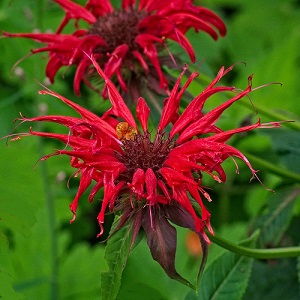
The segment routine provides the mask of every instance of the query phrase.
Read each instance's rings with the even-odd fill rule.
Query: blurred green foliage
[[[101,205],[101,194],[93,204],[88,204],[86,193],[82,197],[76,222],[70,225],[69,220],[73,217],[68,207],[76,192],[78,181],[74,178],[68,179],[72,174],[68,159],[59,157],[35,164],[41,157],[61,146],[52,141],[45,141],[29,137],[6,144],[6,138],[0,140],[0,171],[1,177],[0,198],[0,299],[100,299],[100,273],[109,271],[104,256],[105,244],[95,238],[98,231],[96,217]],[[200,61],[195,65],[201,73],[212,78],[222,65],[229,66],[237,62],[246,62],[236,67],[231,77],[224,78],[223,84],[229,83],[239,88],[245,88],[248,75],[254,74],[253,85],[258,86],[273,82],[281,82],[282,86],[272,85],[251,93],[252,108],[237,104],[228,110],[219,123],[223,129],[235,128],[243,122],[254,121],[259,117],[265,122],[270,121],[270,116],[256,113],[255,107],[262,107],[270,112],[280,113],[284,120],[295,120],[299,126],[300,102],[300,2],[295,0],[255,0],[251,1],[235,0],[194,1],[212,9],[222,16],[228,26],[228,33],[226,37],[215,42],[204,34],[188,33]],[[276,194],[268,191],[256,180],[249,184],[250,172],[244,165],[240,164],[240,174],[236,174],[235,165],[229,160],[224,166],[229,175],[226,183],[218,185],[206,178],[205,184],[212,188],[211,195],[213,202],[207,205],[212,214],[212,224],[216,232],[236,243],[258,228],[262,231],[256,246],[262,247],[297,246],[300,241],[299,227],[300,221],[299,181],[275,175],[266,167],[254,164],[264,185],[275,190]],[[0,137],[13,133],[28,131],[28,125],[22,125],[14,130],[13,120],[19,117],[19,112],[28,117],[43,113],[69,115],[73,113],[64,105],[49,96],[38,95],[39,82],[45,83],[44,73],[47,55],[39,54],[26,58],[13,68],[14,64],[38,45],[30,40],[0,38]],[[245,259],[246,265],[239,266],[234,264],[243,260],[212,244],[210,248],[204,283],[210,278],[223,287],[228,283],[228,274],[217,271],[231,267],[221,261],[233,259],[233,278],[238,274],[235,269],[246,274],[242,280],[243,292],[232,293],[239,299],[299,299],[299,270],[296,259],[250,261]],[[167,300],[196,299],[186,287],[168,278],[152,258],[144,239],[131,253],[123,275],[118,299],[163,299]],[[300,134],[283,124],[283,129],[266,130],[262,129],[243,137],[231,140],[233,145],[281,168],[300,174],[299,152]],[[53,1],[39,0],[2,0],[0,4],[0,29],[11,32],[55,31],[63,16],[63,11]],[[99,96],[83,87],[81,98],[76,98],[72,89],[72,77],[74,70],[59,73],[51,89],[88,108],[95,109],[100,113],[107,108],[108,103],[101,100]],[[192,281],[196,276],[200,258],[196,259],[189,253],[185,240],[187,232],[178,227],[179,237],[177,255],[178,270]],[[191,86],[190,93],[194,95],[199,94],[207,82],[201,79]],[[199,299],[206,300],[211,299],[201,281]],[[204,109],[211,109],[226,99],[221,97],[209,103]],[[214,299],[228,300],[221,294],[217,294]],[[61,130],[51,124],[45,130]]]

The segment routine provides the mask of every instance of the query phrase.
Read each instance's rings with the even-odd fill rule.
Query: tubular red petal
[[[48,94],[53,96],[59,99],[71,107],[76,111],[85,119],[89,121],[93,124],[94,123],[96,124],[98,129],[104,132],[110,136],[111,138],[120,143],[121,142],[117,139],[115,130],[108,123],[104,121],[96,115],[89,111],[89,110],[85,109],[77,104],[52,91],[47,91],[43,90],[38,92],[41,94]]]
[[[103,199],[101,208],[100,213],[99,213],[97,218],[99,225],[103,223],[104,223],[104,217],[107,206],[110,205],[111,209],[114,205],[114,203],[118,193],[124,185],[124,182],[119,182],[116,186],[114,183],[115,178],[114,178],[113,174],[107,173],[105,173],[103,178],[104,188],[104,199]]]
[[[144,194],[144,192],[145,174],[143,170],[139,168],[133,173],[132,183],[128,183],[128,185],[135,194],[137,194],[139,201]]]
[[[151,168],[148,168],[146,172],[145,173],[145,182],[147,194],[146,200],[147,199],[150,203],[151,206],[157,202],[157,180],[156,176]]]
[[[145,101],[141,96],[138,100],[136,108],[136,115],[141,124],[143,131],[146,133],[148,129],[148,122],[150,111],[150,109]]]
[[[137,51],[133,51],[133,53],[134,57],[138,59],[139,62],[147,74],[149,72],[149,68],[146,62],[141,54]]]
[[[92,62],[98,73],[105,81],[108,90],[109,96],[109,98],[112,104],[112,108],[111,112],[112,112],[117,116],[121,117],[132,127],[136,129],[137,129],[137,127],[134,119],[130,111],[116,88],[105,73],[104,73],[92,55],[92,56],[89,56]]]
[[[178,29],[184,34],[188,29],[193,28],[197,31],[199,29],[208,33],[214,40],[218,40],[218,36],[214,29],[208,24],[200,18],[190,13],[178,12],[179,13],[175,13],[170,16],[170,20],[172,20]]]
[[[48,33],[50,34],[36,33],[16,33],[14,34],[6,32],[3,32],[4,37],[5,36],[12,37],[18,37],[29,38],[36,41],[44,43],[61,43],[65,41],[71,42],[70,41],[78,40],[78,38],[71,35],[63,34],[54,34]]]
[[[150,34],[144,33],[146,34],[139,34],[136,38],[136,43],[140,45],[143,49],[144,54],[147,56],[153,65],[157,72],[159,77],[160,83],[161,88],[166,89],[167,87],[167,81],[162,72],[158,58],[158,54],[155,44],[154,46],[154,42],[157,42],[163,44],[163,40],[157,37]]]
[[[220,92],[227,91],[231,91],[235,88],[233,87],[215,87],[217,88],[206,89],[198,96],[192,100],[192,101],[183,112],[173,126],[170,135],[172,137],[181,132],[187,125],[192,123],[194,122],[203,116],[202,110],[205,103],[208,98],[214,94]]]
[[[199,205],[201,209],[201,217],[203,221],[207,222],[210,218],[211,215],[203,203],[198,191],[197,187],[196,187],[193,185],[187,185],[187,188],[192,197],[196,200]]]
[[[90,203],[94,201],[93,200],[96,194],[103,186],[103,177],[102,180],[98,181],[94,187],[92,189],[89,195],[89,198],[88,199]]]
[[[112,13],[114,10],[109,0],[90,0],[86,3],[85,7],[86,9],[91,11],[93,15],[97,18],[105,14]]]
[[[209,141],[212,141],[222,143],[224,143],[230,139],[233,135],[244,132],[250,131],[261,126],[260,120],[258,120],[257,123],[250,125],[234,129],[223,132],[218,133],[212,136],[210,136],[202,139]]]
[[[177,141],[178,144],[182,143],[185,141],[198,134],[204,134],[209,132],[214,124],[219,118],[225,109],[232,105],[232,104],[246,95],[251,91],[251,87],[249,84],[248,86],[245,90],[223,104],[212,110],[197,121],[193,123],[186,127],[180,135]]]
[[[69,21],[72,18],[77,20],[82,19],[91,24],[97,21],[94,15],[85,8],[78,4],[68,0],[53,0],[57,3],[66,11],[66,15],[59,28],[57,31],[59,34]]]
[[[187,66],[185,66],[182,72],[176,82],[173,88],[169,97],[165,100],[165,104],[163,109],[162,114],[159,125],[158,126],[158,131],[160,132],[165,129],[166,126],[174,119],[174,115],[178,113],[180,102],[180,97],[176,96],[178,95],[178,90],[181,80],[187,69]]]
[[[175,41],[181,45],[189,55],[192,62],[195,62],[196,60],[195,53],[191,44],[189,41],[181,31],[175,28],[174,27],[174,31],[169,33],[167,37]]]
[[[127,44],[123,44],[118,46],[117,46],[113,52],[109,55],[110,57],[104,68],[104,72],[107,76],[109,78],[118,70],[120,69],[122,65],[122,61],[126,55],[129,49],[128,45]]]
[[[125,10],[134,6],[136,2],[136,0],[122,0],[122,8]]]
[[[78,203],[79,199],[83,193],[84,193],[91,183],[92,178],[91,174],[93,171],[93,169],[91,168],[85,168],[81,169],[81,177],[78,190],[76,195],[73,201],[70,205],[70,209],[72,212],[74,216],[72,220],[71,221],[72,223],[75,219],[76,211],[77,211]]]
[[[184,174],[173,169],[168,167],[162,167],[161,169],[160,167],[159,173],[163,176],[170,187],[177,185],[183,185],[184,183],[188,183],[193,185],[197,185],[197,183],[193,180],[186,176]]]
[[[76,70],[74,78],[74,91],[77,96],[79,96],[81,95],[80,90],[80,85],[86,71],[86,70],[90,65],[90,60],[86,58],[86,59],[81,60]]]

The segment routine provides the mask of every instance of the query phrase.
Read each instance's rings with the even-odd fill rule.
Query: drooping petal
[[[94,201],[93,200],[97,192],[104,186],[103,181],[103,176],[100,181],[98,181],[94,187],[92,189],[89,195],[89,198],[88,199],[90,203]]]
[[[118,46],[117,46],[114,51],[110,54],[109,55],[110,58],[109,59],[105,65],[104,72],[107,76],[109,78],[114,74],[115,74],[118,69],[119,71],[122,65],[122,61],[127,53],[129,49],[128,45],[127,44],[123,44]]]
[[[196,58],[194,50],[191,43],[189,41],[181,31],[175,28],[174,27],[174,32],[171,32],[167,37],[175,41],[181,45],[186,51],[190,58],[193,63],[196,61]]]
[[[149,59],[153,65],[156,70],[158,74],[161,88],[165,89],[167,86],[167,81],[162,72],[158,58],[158,54],[157,49],[154,43],[159,43],[163,44],[163,40],[162,39],[152,35],[146,33],[144,34],[139,34],[136,38],[135,40],[138,45],[142,48],[144,53]]]
[[[200,206],[201,210],[201,219],[205,222],[209,220],[211,215],[203,203],[198,191],[197,187],[191,185],[187,185],[187,188],[192,197],[195,199]]]
[[[114,179],[115,179],[112,173],[105,173],[104,178],[103,176],[104,192],[104,198],[102,202],[102,204],[100,212],[97,217],[98,222],[100,227],[101,227],[101,231],[98,235],[99,237],[102,233],[102,225],[104,222],[104,218],[106,209],[109,204],[112,208],[113,207],[115,200],[120,190],[124,185],[124,182],[119,182],[116,186],[114,183]]]
[[[95,16],[86,9],[80,5],[71,1],[67,0],[53,0],[57,3],[66,11],[66,15],[64,18],[57,31],[57,33],[60,33],[67,24],[71,18],[77,20],[82,19],[91,24],[92,24],[97,21],[96,20]]]
[[[93,15],[97,18],[102,15],[112,13],[114,10],[113,6],[111,5],[110,0],[88,0],[88,1],[85,6],[86,9],[92,12]]]
[[[84,193],[91,183],[92,179],[92,172],[94,171],[93,168],[86,167],[86,168],[81,169],[81,176],[78,190],[75,197],[73,201],[70,205],[70,210],[71,210],[73,214],[73,219],[69,222],[73,223],[71,222],[75,221],[77,208],[78,207],[78,203],[80,196]]]
[[[133,51],[133,53],[132,53],[134,57],[138,60],[142,67],[145,71],[147,73],[149,72],[149,68],[146,62],[141,53],[137,51]]]
[[[186,188],[182,185],[174,185],[172,188],[172,198],[174,199],[188,211],[193,218],[194,220],[195,231],[198,232],[204,232],[204,224],[202,220],[197,216],[193,207],[186,193]]]
[[[208,23],[204,21],[199,17],[192,14],[192,13],[179,12],[171,15],[170,18],[177,26],[176,26],[179,30],[181,32],[184,34],[188,29],[193,28],[197,31],[197,30],[201,30],[204,31],[209,34],[212,38],[216,40],[218,36],[216,32]]]
[[[192,184],[193,185],[197,185],[197,183],[193,180],[186,176],[184,174],[173,169],[168,167],[161,167],[159,171],[163,176],[167,182],[170,187],[181,184],[186,183]]]

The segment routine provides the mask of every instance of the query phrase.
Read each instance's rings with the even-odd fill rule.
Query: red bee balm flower
[[[227,140],[235,134],[263,127],[278,127],[279,123],[261,124],[259,120],[256,124],[227,131],[223,131],[215,125],[223,112],[234,103],[251,92],[251,76],[246,89],[237,93],[234,97],[204,115],[202,109],[208,98],[217,93],[228,91],[234,91],[234,87],[216,86],[220,79],[233,68],[221,69],[216,77],[201,94],[194,98],[181,114],[179,110],[180,102],[184,92],[192,81],[198,74],[193,72],[180,90],[179,86],[186,67],[173,87],[169,97],[165,100],[161,118],[156,131],[151,132],[148,127],[148,121],[150,110],[143,98],[139,98],[136,107],[136,119],[140,122],[140,127],[113,84],[97,64],[95,59],[90,57],[98,73],[104,78],[112,107],[101,117],[53,92],[44,90],[39,94],[47,94],[58,98],[79,113],[81,117],[55,116],[41,116],[33,118],[22,117],[22,122],[56,122],[69,128],[69,134],[64,134],[30,131],[31,135],[53,138],[62,141],[69,149],[64,148],[42,158],[44,160],[54,155],[68,155],[71,159],[71,164],[81,177],[78,191],[70,207],[75,219],[80,196],[94,182],[96,183],[90,192],[89,201],[93,201],[94,196],[100,189],[104,188],[104,196],[98,220],[101,229],[99,236],[103,233],[103,225],[107,208],[111,211],[122,213],[117,229],[131,221],[133,225],[133,243],[140,228],[144,229],[153,258],[159,262],[169,276],[187,283],[175,270],[174,264],[176,245],[176,231],[169,221],[183,227],[189,228],[199,235],[205,256],[207,252],[207,245],[210,241],[205,232],[205,227],[213,234],[210,222],[210,214],[202,201],[211,201],[210,197],[202,185],[202,177],[205,173],[218,182],[225,182],[226,176],[221,164],[229,157],[236,157],[245,162],[256,178],[256,172],[247,159],[240,151],[226,144]],[[167,125],[171,128],[169,132],[166,131]]]
[[[226,32],[226,28],[222,20],[211,11],[203,7],[192,5],[193,0],[178,0],[174,1],[162,0],[138,1],[130,0],[122,0],[122,9],[114,9],[109,0],[89,0],[84,7],[69,0],[54,0],[66,11],[66,15],[55,34],[23,33],[15,34],[4,32],[4,36],[17,37],[23,37],[47,44],[47,46],[31,51],[35,53],[49,51],[50,57],[46,70],[46,74],[53,83],[56,72],[63,66],[77,65],[74,81],[75,94],[80,95],[80,84],[83,79],[91,87],[85,76],[95,73],[91,69],[91,63],[84,52],[90,55],[93,54],[98,63],[103,69],[108,78],[112,77],[125,93],[130,85],[130,92],[140,96],[137,89],[146,80],[149,87],[157,91],[167,90],[167,80],[161,69],[162,64],[171,65],[172,54],[170,52],[170,58],[159,56],[160,51],[166,46],[166,40],[170,39],[178,43],[186,50],[192,62],[195,62],[195,53],[185,34],[191,27],[198,31],[204,31],[217,40],[217,30],[223,37]],[[71,19],[75,19],[75,31],[71,34],[61,34],[62,31]],[[79,29],[78,20],[83,20],[89,24],[88,29]]]

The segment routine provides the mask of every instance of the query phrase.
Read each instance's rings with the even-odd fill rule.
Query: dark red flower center
[[[127,172],[121,174],[120,176],[126,180],[131,181],[132,177],[136,170],[140,168],[146,172],[148,168],[151,168],[154,172],[157,178],[161,178],[161,176],[158,172],[163,165],[170,151],[174,146],[174,141],[169,138],[165,138],[165,135],[162,133],[157,133],[152,142],[150,132],[143,134],[139,133],[135,135],[133,139],[123,140],[123,150],[122,154],[118,153],[115,154],[118,159],[126,166]]]
[[[147,14],[145,11],[139,11],[132,8],[125,11],[123,10],[116,10],[109,14],[104,15],[99,17],[89,30],[87,34],[93,34],[101,36],[105,41],[108,47],[104,48],[103,46],[99,47],[98,51],[104,54],[113,52],[117,46],[124,44],[128,44],[130,51],[138,50],[138,46],[135,42],[135,39],[139,33],[138,27],[139,23]]]

